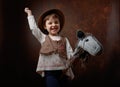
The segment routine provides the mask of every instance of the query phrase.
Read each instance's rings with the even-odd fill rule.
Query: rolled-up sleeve
[[[67,57],[68,59],[72,58],[73,54],[73,50],[67,37],[66,40],[66,47]]]

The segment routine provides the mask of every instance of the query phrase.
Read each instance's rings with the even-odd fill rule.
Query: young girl
[[[29,8],[25,8],[25,12],[27,13],[28,17],[27,16],[30,29],[31,30],[33,35],[37,38],[41,45],[41,46],[38,63],[36,71],[38,73],[43,77],[45,77],[46,86],[49,87],[63,87],[63,84],[65,84],[68,78],[69,79],[73,79],[74,77],[74,75],[71,68],[68,68],[69,66],[67,62],[71,57],[72,59],[73,54],[73,50],[71,46],[67,37],[63,37],[59,35],[64,25],[65,18],[64,17],[63,13],[58,9],[53,9],[49,10],[42,14],[38,21],[38,25],[36,24],[35,19],[33,15],[31,10]]]

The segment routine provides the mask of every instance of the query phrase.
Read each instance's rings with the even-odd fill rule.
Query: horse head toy
[[[85,61],[87,60],[89,56],[96,56],[101,55],[102,51],[103,51],[103,47],[101,43],[99,42],[97,38],[90,33],[84,33],[83,31],[79,30],[77,32],[77,37],[78,39],[77,44],[74,51],[73,55],[73,59],[72,57],[70,61],[72,63],[75,59],[79,57],[81,59]]]
[[[84,33],[83,31],[79,30],[77,33],[78,42],[75,50],[74,54],[77,54],[77,51],[78,53],[81,48],[85,51],[89,53],[90,55],[95,56],[100,55],[101,54],[103,50],[103,46],[102,45],[98,40],[96,37],[89,33]]]

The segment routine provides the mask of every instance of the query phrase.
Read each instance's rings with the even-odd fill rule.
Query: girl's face
[[[60,23],[59,19],[54,15],[56,14],[51,14],[53,15],[49,15],[48,18],[47,17],[45,21],[44,28],[50,33],[48,34],[55,36],[53,35],[58,35],[58,34],[60,30]]]

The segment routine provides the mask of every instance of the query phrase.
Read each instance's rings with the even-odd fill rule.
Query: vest
[[[48,35],[47,37],[46,35],[45,40],[41,46],[40,53],[46,55],[51,55],[52,53],[59,54],[60,57],[67,59],[66,48],[66,41],[64,37],[61,38],[61,40],[57,41],[52,40]]]

